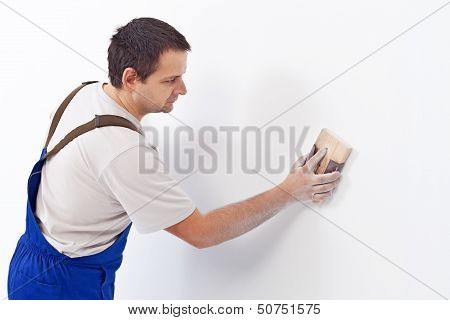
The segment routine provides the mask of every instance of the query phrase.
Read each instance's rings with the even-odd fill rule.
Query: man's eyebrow
[[[162,80],[164,80],[172,78],[181,77],[182,75],[186,73],[186,71],[185,71],[181,74],[176,74],[164,77]]]
[[[167,79],[179,77],[181,75],[172,75],[170,76],[164,77],[163,80],[166,80]]]

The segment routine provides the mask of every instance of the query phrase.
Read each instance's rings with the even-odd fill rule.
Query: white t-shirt
[[[47,241],[60,252],[72,258],[94,254],[102,251],[112,245],[122,231],[132,222],[139,233],[149,233],[164,229],[184,220],[195,210],[195,204],[179,186],[177,181],[166,174],[158,153],[139,133],[127,128],[110,126],[95,129],[75,138],[55,155],[47,159],[42,171],[42,176],[36,202],[36,216],[39,227]],[[129,120],[142,132],[142,127],[138,119],[120,106],[103,91],[102,83],[95,83],[86,86],[78,92],[67,107],[47,148],[48,153],[68,133],[78,126],[92,120],[95,115],[109,114],[123,117]]]

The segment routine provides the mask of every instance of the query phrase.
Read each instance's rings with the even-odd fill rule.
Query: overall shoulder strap
[[[84,124],[77,127],[67,134],[50,152],[46,153],[43,159],[47,159],[52,156],[59,152],[60,150],[77,137],[96,128],[108,126],[117,126],[127,128],[135,131],[142,135],[143,134],[132,122],[125,118],[119,116],[113,115],[96,115],[94,119]]]
[[[118,126],[131,129],[142,135],[143,134],[132,122],[125,118],[114,115],[96,115],[94,119],[74,129],[70,132],[57,144],[54,147],[51,151],[46,153],[42,159],[46,159],[58,153],[60,150],[77,137],[96,128],[108,126]],[[61,104],[57,110],[53,118],[45,146],[46,149],[66,108],[77,92],[87,85],[98,82],[99,81],[87,81],[89,82],[84,82],[70,93]]]
[[[84,82],[79,86],[72,91],[64,100],[58,108],[52,120],[51,126],[50,126],[48,135],[44,148],[47,149],[49,143],[63,114],[68,105],[73,98],[81,89],[87,85],[92,84],[97,82],[99,81],[87,81],[89,82]]]

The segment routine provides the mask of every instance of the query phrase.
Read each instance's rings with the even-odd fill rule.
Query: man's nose
[[[177,94],[185,95],[187,93],[187,89],[183,80],[180,77],[179,86],[177,88]]]

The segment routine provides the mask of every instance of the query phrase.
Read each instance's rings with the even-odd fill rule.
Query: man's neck
[[[127,104],[127,99],[120,93],[120,89],[118,89],[113,86],[109,83],[106,83],[102,85],[103,91],[121,107],[131,114],[140,121],[141,121],[142,117],[128,102]]]

